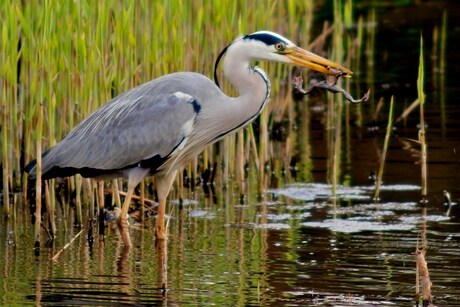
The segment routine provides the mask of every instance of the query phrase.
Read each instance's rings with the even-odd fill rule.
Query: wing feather
[[[170,94],[159,94],[149,91],[149,87],[139,87],[119,96],[102,107],[81,123],[44,157],[43,166],[44,171],[54,166],[78,168],[92,168],[106,170],[123,168],[155,156],[166,157],[186,139],[193,129],[193,125],[190,125],[198,114],[194,107],[194,98],[190,95],[178,92]]]

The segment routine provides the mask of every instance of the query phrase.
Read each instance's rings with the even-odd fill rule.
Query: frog
[[[314,80],[313,79],[307,89],[303,89],[302,85],[303,81],[302,74],[300,70],[298,75],[294,77],[294,86],[301,94],[306,95],[310,94],[315,88],[319,88],[333,93],[342,93],[345,99],[349,101],[353,104],[357,104],[359,103],[368,101],[370,94],[370,89],[364,94],[362,98],[358,99],[353,98],[346,90],[340,87],[337,83],[340,77],[345,75],[348,73],[330,68],[332,74],[327,74],[324,80],[320,81]]]

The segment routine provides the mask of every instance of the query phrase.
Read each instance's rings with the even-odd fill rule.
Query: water
[[[414,252],[422,225],[426,224],[428,243],[427,257],[436,302],[443,306],[457,306],[460,296],[458,285],[460,263],[457,256],[460,246],[459,223],[455,217],[446,217],[443,211],[432,207],[424,209],[416,202],[404,198],[420,190],[411,185],[390,186],[382,191],[382,199],[388,194],[398,194],[401,201],[373,203],[372,190],[369,186],[339,189],[339,198],[330,200],[326,186],[321,184],[298,184],[268,192],[267,201],[248,200],[246,205],[239,205],[238,193],[228,192],[218,196],[218,203],[213,203],[200,192],[197,198],[201,201],[186,203],[182,211],[175,209],[171,216],[169,241],[166,256],[157,252],[152,235],[154,222],[151,218],[144,226],[135,223],[131,230],[134,246],[128,254],[120,244],[115,230],[109,228],[104,244],[97,240],[91,247],[83,234],[55,261],[49,259],[80,230],[67,223],[67,232],[61,220],[57,241],[53,248],[42,248],[39,256],[33,256],[33,228],[31,224],[16,225],[16,233],[11,234],[12,244],[3,243],[2,251],[2,300],[4,304],[13,303],[23,304],[36,302],[45,305],[139,305],[156,304],[179,305],[270,305],[279,303],[296,306],[313,305],[353,305],[408,306],[413,304],[415,273]],[[163,266],[163,257],[167,257],[168,266]],[[2,228],[12,227],[3,221]],[[24,213],[18,220],[27,219]],[[4,232],[0,240],[6,242]],[[164,283],[168,284],[166,290],[162,289]],[[310,197],[313,191],[319,196]]]
[[[458,202],[460,171],[458,152],[460,141],[459,109],[456,99],[459,92],[454,75],[459,70],[458,55],[459,27],[453,23],[458,19],[458,5],[440,1],[423,1],[415,15],[413,6],[378,6],[373,87],[375,101],[363,106],[364,126],[352,125],[344,146],[341,180],[335,196],[331,194],[331,186],[327,184],[329,156],[325,123],[326,111],[320,99],[312,99],[301,107],[307,116],[298,118],[298,127],[311,127],[307,157],[298,152],[295,167],[300,168],[305,159],[312,167],[306,172],[286,173],[275,167],[261,199],[258,194],[255,170],[250,170],[247,196],[241,204],[238,189],[232,184],[223,189],[221,181],[216,183],[215,192],[208,196],[200,186],[194,193],[188,191],[184,208],[180,211],[176,205],[170,215],[170,233],[167,248],[155,246],[153,238],[154,218],[143,224],[134,223],[131,229],[133,247],[129,253],[121,245],[115,228],[109,226],[103,243],[97,235],[93,244],[88,244],[86,223],[83,232],[56,260],[49,260],[80,231],[71,217],[64,219],[59,212],[57,239],[51,247],[42,247],[38,256],[33,252],[33,227],[28,210],[18,208],[11,220],[0,219],[0,305],[36,304],[53,306],[76,305],[172,305],[262,306],[267,305],[306,306],[413,306],[415,289],[415,248],[420,239],[422,229],[426,229],[428,247],[426,257],[433,286],[434,303],[440,306],[460,306],[460,237],[459,206],[454,204],[449,215],[445,214],[443,190],[450,191],[454,203]],[[396,95],[396,117],[416,98],[416,79],[420,27],[425,33],[427,77],[427,139],[429,151],[429,201],[425,208],[420,202],[420,166],[416,164],[418,145],[407,139],[416,139],[418,119],[416,111],[404,122],[397,125],[389,148],[380,202],[373,201],[373,188],[367,177],[375,170],[383,140],[386,115],[382,113],[375,123],[371,124],[376,101],[381,96]],[[434,25],[441,25],[442,5],[448,7],[449,27],[445,79],[432,70],[430,38]],[[284,142],[274,142],[274,161],[283,161]],[[354,79],[366,89],[366,72]],[[357,7],[362,13],[367,14],[368,7]],[[356,109],[350,105],[349,110],[353,116]],[[306,137],[300,132],[298,138]]]

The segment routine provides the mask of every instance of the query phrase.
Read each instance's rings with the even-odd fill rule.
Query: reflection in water
[[[123,246],[119,240],[117,246],[116,271],[120,279],[119,279],[121,283],[120,288],[127,296],[133,296],[132,281],[132,275],[133,273],[128,265],[129,255],[131,248]]]
[[[161,290],[165,292],[167,288],[168,263],[167,258],[167,240],[156,240],[155,243],[157,259],[157,268],[158,282],[158,286]]]
[[[153,305],[157,304],[202,305],[209,303],[220,305],[271,305],[277,303],[301,306],[308,305],[407,305],[413,303],[415,274],[414,250],[421,230],[420,206],[412,199],[418,199],[419,187],[411,185],[383,185],[382,199],[394,198],[399,201],[372,202],[373,189],[369,186],[337,187],[337,197],[332,198],[330,186],[323,184],[300,184],[267,191],[270,200],[259,201],[255,192],[249,194],[242,206],[237,189],[216,190],[217,203],[207,202],[203,191],[196,190],[196,201],[185,201],[182,210],[172,210],[169,241],[155,242],[153,237],[154,219],[147,220],[144,227],[131,227],[134,245],[129,251],[120,244],[116,230],[107,227],[105,241],[96,239],[91,251],[86,236],[79,236],[70,247],[61,254],[57,261],[48,260],[81,229],[58,228],[56,248],[42,248],[42,253],[34,260],[30,248],[33,244],[33,228],[21,222],[15,231],[28,239],[29,245],[5,246],[2,268],[3,289],[8,289],[8,295],[2,295],[3,302],[30,303],[45,305]],[[460,270],[457,253],[460,248],[459,224],[455,219],[459,211],[453,206],[452,218],[444,216],[442,204],[439,208],[433,207],[426,208],[426,236],[429,246],[427,257],[436,303],[459,302],[460,293],[456,284]],[[257,183],[249,181],[248,190],[257,190]],[[58,226],[65,222],[58,219]],[[354,225],[367,226],[358,229]]]

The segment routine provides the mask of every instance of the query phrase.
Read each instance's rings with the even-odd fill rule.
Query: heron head
[[[340,65],[299,47],[279,34],[268,31],[260,31],[240,37],[234,42],[240,42],[252,45],[251,48],[250,56],[257,60],[263,60],[279,62],[297,65],[303,67],[315,70],[326,74],[347,77],[351,77],[352,73],[350,70]]]

